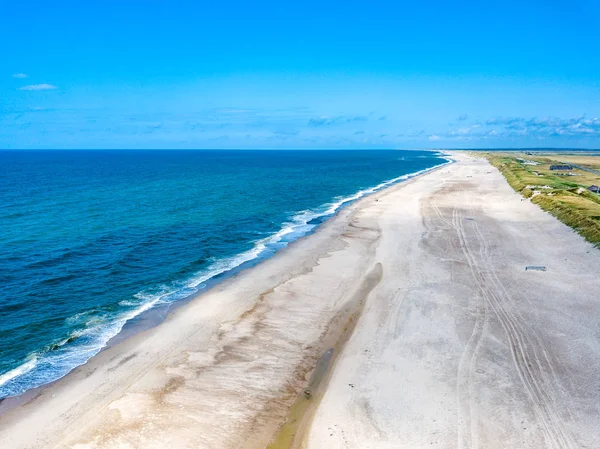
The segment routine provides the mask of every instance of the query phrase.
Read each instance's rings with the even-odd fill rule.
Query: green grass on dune
[[[501,154],[485,153],[484,155],[503,175],[512,188],[569,226],[593,244],[600,248],[600,196],[586,190],[589,185],[593,184],[600,185],[600,177],[586,172],[574,170],[578,176],[562,176],[549,170],[549,165],[561,161],[550,156],[542,157],[534,157],[517,154]],[[518,158],[533,160],[540,165],[524,165]],[[600,156],[597,163],[600,164]]]
[[[588,215],[585,211],[575,208],[568,202],[561,201],[560,197],[550,197],[546,195],[538,195],[532,199],[532,202],[538,205],[543,209],[547,211],[564,223],[571,227],[590,242],[600,248],[600,215]]]

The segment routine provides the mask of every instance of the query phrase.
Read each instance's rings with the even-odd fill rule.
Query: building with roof
[[[562,165],[552,165],[550,166],[550,170],[572,170],[574,166],[570,165],[564,165],[560,164]]]

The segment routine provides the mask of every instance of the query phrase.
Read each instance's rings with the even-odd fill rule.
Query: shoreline
[[[236,274],[172,313],[160,325],[140,333],[104,351],[28,401],[0,416],[0,438],[7,448],[75,447],[79,449],[152,448],[263,449],[276,442],[290,418],[301,421],[277,447],[417,448],[436,444],[442,448],[463,447],[596,447],[600,434],[593,424],[600,418],[600,392],[590,388],[600,371],[600,342],[590,338],[600,317],[596,299],[598,280],[586,267],[600,263],[600,253],[565,226],[519,196],[487,162],[456,153],[455,162],[362,198],[323,223],[312,235],[300,239],[254,267]],[[525,272],[524,265],[547,264],[548,272]],[[309,387],[314,389],[303,404],[301,399]]]
[[[311,234],[296,240],[267,259],[246,270],[242,270],[218,283],[210,290],[201,292],[170,312],[162,322],[156,326],[134,334],[115,345],[106,348],[90,359],[87,363],[76,368],[60,379],[49,384],[30,390],[22,395],[6,398],[0,404],[0,436],[22,418],[27,420],[29,412],[25,410],[32,406],[54,409],[51,405],[53,398],[59,394],[68,394],[74,383],[83,382],[103,368],[108,375],[131,360],[133,349],[140,345],[148,346],[152,344],[148,340],[161,332],[170,332],[163,327],[174,322],[192,309],[202,309],[205,304],[202,297],[213,295],[217,296],[223,291],[241,282],[251,280],[254,272],[268,265],[278,265],[279,260],[286,259],[286,264],[290,269],[278,270],[284,279],[297,276],[298,263],[294,254],[305,249],[296,249],[300,246],[314,247],[315,240],[320,240],[316,246],[330,246],[331,233],[335,234],[335,227],[345,226],[344,222],[362,203],[371,202],[388,191],[418,180],[427,173],[423,173],[392,185],[356,200],[324,222]],[[312,370],[318,354],[322,352],[319,348],[310,356],[297,361],[300,365],[300,371],[295,369],[295,383],[303,383]],[[231,313],[225,314],[233,318],[237,316],[249,316],[256,306],[251,300],[239,305]],[[311,267],[315,262],[310,249],[308,259],[300,263],[301,267],[307,263]],[[295,390],[286,394],[286,400],[291,404],[297,395]],[[451,163],[450,161],[439,166],[429,169],[429,173],[439,170]],[[255,447],[264,447],[268,442],[268,438]],[[110,366],[113,361],[122,358],[116,365]],[[86,396],[89,389],[77,393]],[[270,434],[275,433],[276,427],[269,429]],[[218,304],[214,305],[220,309],[227,305]],[[202,310],[195,310],[195,314],[202,314]],[[203,340],[210,341],[210,333]],[[22,447],[18,443],[13,447]],[[268,285],[270,279],[266,279]]]
[[[430,150],[448,161],[416,172],[410,173],[385,181],[373,187],[357,191],[356,193],[342,199],[342,203],[330,214],[319,216],[320,221],[311,229],[290,241],[286,242],[285,246],[277,249],[264,249],[265,255],[259,255],[223,272],[212,276],[202,283],[206,285],[200,290],[188,296],[169,303],[164,303],[146,310],[125,323],[122,330],[108,341],[105,347],[101,351],[109,348],[139,333],[153,328],[159,325],[167,318],[169,314],[191,302],[199,299],[213,288],[242,272],[253,268],[264,261],[274,257],[281,251],[285,250],[299,240],[310,236],[316,232],[328,221],[336,217],[340,211],[360,201],[386,189],[408,181],[444,167],[455,162],[450,158],[450,154],[443,151]],[[351,198],[362,192],[370,192],[354,199],[345,199]],[[138,321],[146,321],[150,324],[137,323]],[[266,238],[267,239],[279,233],[281,230]],[[161,314],[161,309],[165,310]],[[2,412],[0,407],[0,417]]]
[[[54,380],[45,384],[30,388],[20,394],[0,398],[0,416],[15,403],[21,403],[20,398],[29,398],[39,390],[44,388],[67,376],[70,372],[87,363],[102,352],[141,332],[154,328],[161,323],[174,311],[197,299],[216,286],[244,270],[250,269],[271,258],[299,239],[309,236],[315,232],[326,222],[332,219],[343,209],[362,199],[391,186],[401,183],[446,165],[453,162],[441,151],[431,151],[432,156],[438,156],[447,161],[441,164],[386,180],[375,186],[359,190],[352,194],[341,198],[337,197],[330,202],[319,206],[312,211],[316,216],[307,221],[307,225],[314,220],[319,220],[312,228],[294,237],[290,240],[280,239],[288,233],[282,233],[287,227],[292,225],[298,214],[293,217],[291,222],[282,224],[282,228],[270,235],[253,243],[253,247],[248,251],[232,256],[228,259],[244,258],[245,253],[257,252],[257,245],[265,243],[264,248],[260,250],[253,256],[231,267],[215,273],[203,275],[198,291],[174,301],[160,302],[149,307],[145,303],[138,306],[145,309],[131,318],[126,319],[120,330],[106,341],[105,345],[94,355],[84,363],[73,367],[70,371]],[[279,240],[270,243],[268,242],[281,234]],[[326,206],[330,208],[326,211],[316,212]],[[280,245],[283,241],[284,246],[277,248],[273,245]],[[291,234],[297,232],[292,229]],[[17,368],[24,366],[25,362]]]
[[[161,303],[142,312],[125,322],[120,331],[108,340],[105,346],[83,364],[73,367],[69,372],[53,381],[39,386],[30,388],[17,395],[0,398],[0,416],[14,408],[33,399],[46,389],[70,375],[73,371],[86,365],[105,351],[139,334],[157,327],[173,313],[193,301],[200,300],[202,296],[221,284],[235,277],[243,271],[252,269],[263,262],[272,258],[282,251],[286,250],[297,241],[310,236],[319,230],[324,224],[333,219],[344,209],[350,207],[360,201],[386,189],[408,181],[453,163],[447,152],[439,151],[431,151],[433,156],[438,155],[447,162],[414,172],[405,174],[389,180],[384,181],[373,187],[362,189],[351,195],[338,199],[339,203],[331,213],[319,215],[323,220],[318,223],[311,229],[290,241],[286,242],[284,246],[278,249],[273,249],[266,247],[256,256],[222,272],[216,274],[203,281],[204,287],[195,293],[188,296],[169,303]],[[283,228],[277,232],[265,238],[267,240],[280,233]],[[318,206],[320,208],[326,205],[333,207],[334,203]],[[240,253],[233,257],[240,257]]]

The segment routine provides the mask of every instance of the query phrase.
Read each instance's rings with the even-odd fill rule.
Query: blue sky
[[[476,2],[472,1],[360,1],[254,1],[185,2],[106,0],[101,2],[0,0],[0,148],[349,148],[600,147],[600,4],[597,0]]]

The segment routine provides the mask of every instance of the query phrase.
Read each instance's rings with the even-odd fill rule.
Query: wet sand
[[[314,233],[253,268],[245,270],[175,311],[165,322],[109,348],[67,376],[0,416],[1,448],[243,448],[288,447],[325,448],[452,448],[600,447],[600,340],[598,303],[600,252],[559,222],[513,192],[499,173],[486,162],[458,154],[456,163],[379,192],[348,207]],[[524,271],[525,265],[546,265],[546,272]]]

